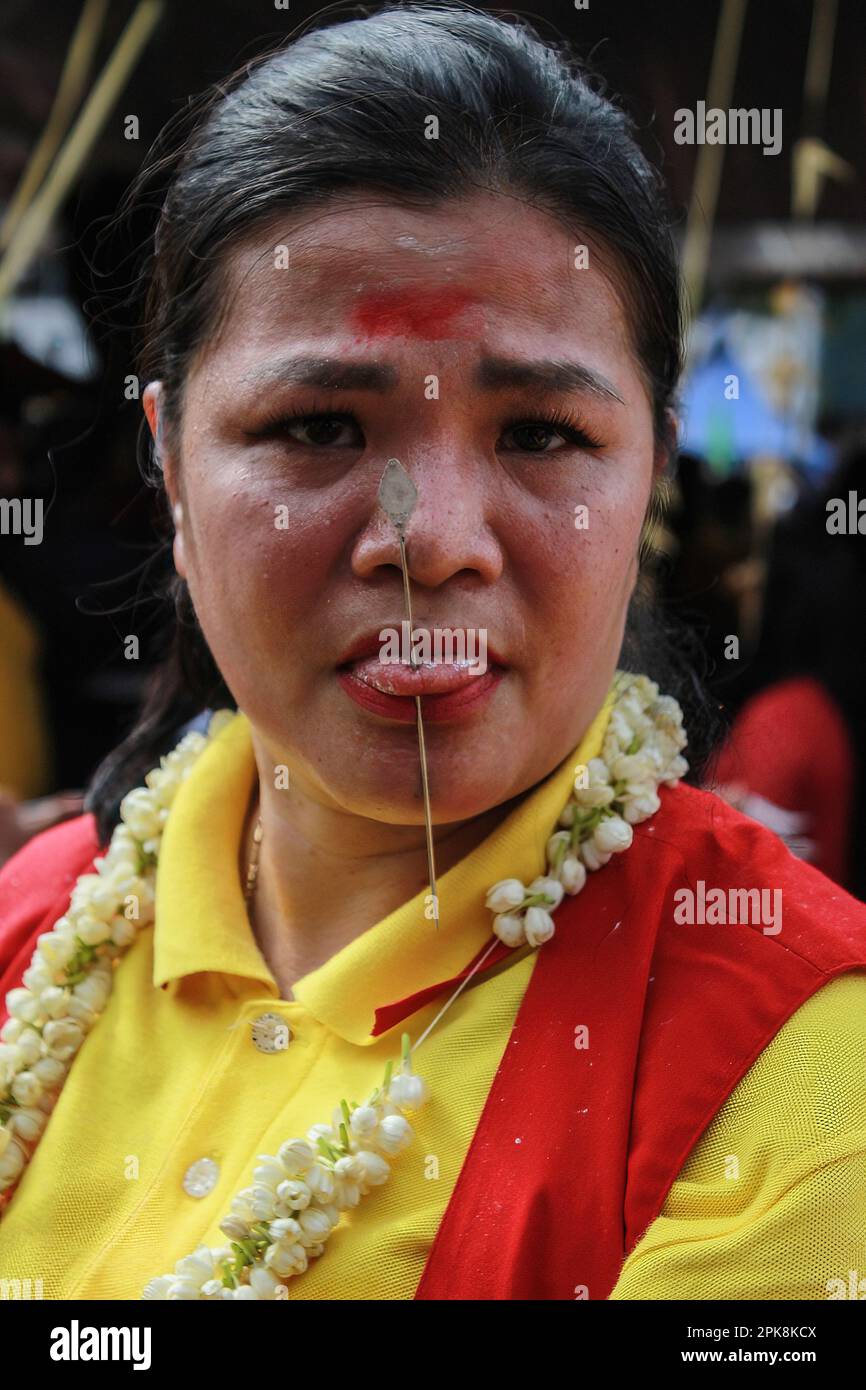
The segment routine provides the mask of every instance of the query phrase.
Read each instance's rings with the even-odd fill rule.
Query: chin
[[[408,776],[403,772],[399,778],[399,786],[394,778],[384,784],[378,779],[362,786],[356,781],[344,786],[332,785],[326,789],[336,803],[348,812],[385,824],[415,826],[425,824],[423,793],[421,783],[420,768],[413,768]],[[431,814],[434,825],[446,825],[471,819],[484,813],[507,796],[507,790],[491,786],[488,797],[484,787],[474,780],[469,794],[465,785],[450,785],[436,790],[435,769],[431,765],[429,769]]]

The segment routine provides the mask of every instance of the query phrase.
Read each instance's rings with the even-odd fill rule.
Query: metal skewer
[[[381,479],[378,494],[380,504],[396,528],[399,542],[405,606],[411,643],[413,620],[406,554],[405,528],[417,501],[417,489],[398,459],[392,458],[388,462]],[[420,695],[415,695],[416,719],[423,792],[428,870],[432,900],[434,926],[439,928],[439,910],[436,880],[426,749]],[[410,651],[410,661],[413,667],[419,666],[413,647]]]

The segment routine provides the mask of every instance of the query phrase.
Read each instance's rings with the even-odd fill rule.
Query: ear
[[[177,461],[172,450],[167,448],[163,408],[163,389],[161,381],[152,381],[146,387],[142,396],[143,407],[154,443],[158,462],[162,470],[175,528],[173,554],[176,570],[183,578],[187,578],[183,526],[183,509],[178,480]]]

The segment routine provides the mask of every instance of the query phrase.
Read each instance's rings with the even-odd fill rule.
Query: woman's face
[[[426,741],[433,819],[440,824],[471,818],[532,786],[570,753],[603,700],[615,667],[637,568],[637,548],[655,471],[651,407],[633,355],[622,304],[591,245],[586,266],[574,238],[555,219],[514,199],[486,194],[433,211],[416,211],[356,194],[302,219],[278,220],[236,249],[226,266],[225,319],[191,366],[185,385],[179,436],[163,458],[176,523],[175,558],[218,666],[253,728],[259,766],[287,764],[293,787],[326,807],[398,825],[424,822],[413,699],[402,701],[408,722],[357,689],[359,682],[338,669],[359,638],[400,626],[405,614],[397,531],[378,503],[378,487],[388,460],[398,458],[418,491],[405,536],[415,631],[465,630],[493,668],[474,701],[427,702]],[[155,429],[160,389],[152,383],[144,397],[150,425]],[[312,368],[319,385],[298,380]],[[351,366],[352,382],[337,380]]]

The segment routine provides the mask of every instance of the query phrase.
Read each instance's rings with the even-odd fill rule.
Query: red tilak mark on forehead
[[[364,296],[354,308],[352,318],[353,328],[369,337],[386,337],[403,336],[429,340],[479,338],[483,330],[483,311],[467,290],[405,290],[381,292]]]

